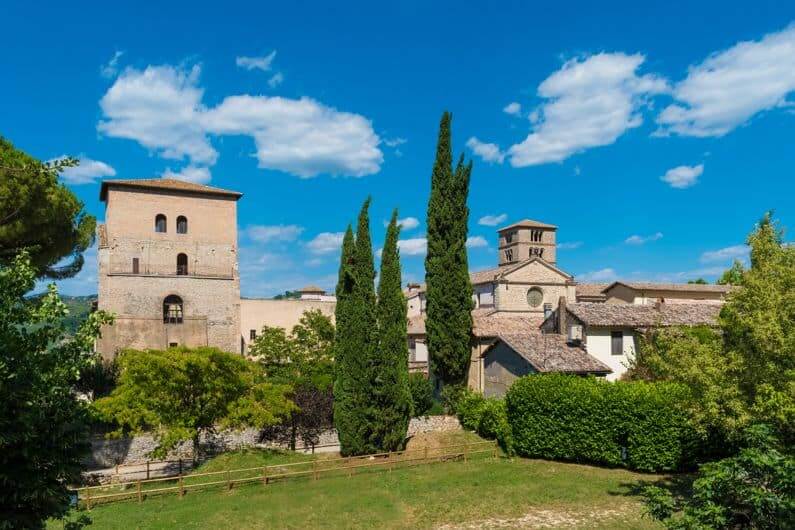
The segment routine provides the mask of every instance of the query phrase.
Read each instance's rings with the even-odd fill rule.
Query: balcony
[[[195,265],[189,266],[184,264],[167,266],[159,264],[155,266],[141,263],[137,265],[133,263],[111,263],[107,274],[111,276],[167,277],[176,278],[182,277],[191,278],[226,279],[233,279],[235,275],[234,267],[202,266]]]

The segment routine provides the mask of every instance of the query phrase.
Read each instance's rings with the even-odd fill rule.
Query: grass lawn
[[[242,485],[229,492],[222,488],[191,492],[181,499],[174,494],[149,498],[142,503],[127,501],[95,507],[90,513],[96,528],[205,528],[212,529],[257,528],[484,528],[658,528],[651,520],[641,517],[642,509],[636,497],[628,494],[635,484],[660,478],[626,471],[533,460],[484,457],[472,460],[431,464],[387,471],[363,470],[352,477],[334,476],[314,481],[308,478],[286,480],[265,486],[260,484]],[[264,451],[247,451],[222,455],[204,464],[197,472],[259,466],[311,458],[304,455],[287,455]],[[472,439],[471,433],[446,433],[412,439],[410,449],[430,444],[446,445]],[[50,528],[60,528],[60,523],[53,523]]]

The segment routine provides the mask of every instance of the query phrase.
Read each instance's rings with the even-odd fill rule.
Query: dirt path
[[[529,512],[522,516],[514,518],[491,518],[456,524],[447,524],[435,527],[439,530],[468,530],[491,529],[522,529],[555,528],[587,527],[593,524],[617,519],[631,514],[633,510],[638,510],[637,506],[629,505],[623,505],[612,509],[581,511],[583,512],[573,511],[540,509]]]

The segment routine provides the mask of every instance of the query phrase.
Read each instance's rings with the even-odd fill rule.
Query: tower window
[[[188,258],[186,254],[180,253],[177,257],[177,264],[176,275],[188,275]]]
[[[179,324],[183,323],[183,301],[178,295],[169,295],[164,299],[163,306],[163,317],[164,323]]]
[[[257,332],[255,329],[251,329],[250,332],[250,340],[255,340],[257,337]]]
[[[167,217],[163,214],[158,214],[155,219],[155,231],[159,233],[167,233]]]
[[[139,274],[139,258],[135,257],[136,258],[132,258],[132,273],[135,274]]]
[[[186,217],[184,216],[179,216],[177,219],[177,233],[180,234],[186,234],[188,231],[188,221]]]
[[[513,254],[512,249],[508,249],[506,250],[505,251],[505,255],[506,261],[510,261],[509,262],[513,260]]]

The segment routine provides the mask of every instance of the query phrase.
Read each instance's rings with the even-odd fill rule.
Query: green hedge
[[[478,393],[466,391],[458,398],[456,414],[461,424],[465,429],[477,432],[482,437],[488,439],[496,439],[504,450],[508,453],[512,453],[512,442],[511,429],[507,419],[505,402],[501,399],[487,399]]]
[[[506,398],[507,419],[513,435],[513,447],[517,453],[524,456],[621,466],[642,471],[676,470],[692,465],[695,437],[687,409],[690,394],[685,386],[671,383],[621,382],[610,383],[601,380],[556,374],[527,376],[516,381],[508,391]]]

